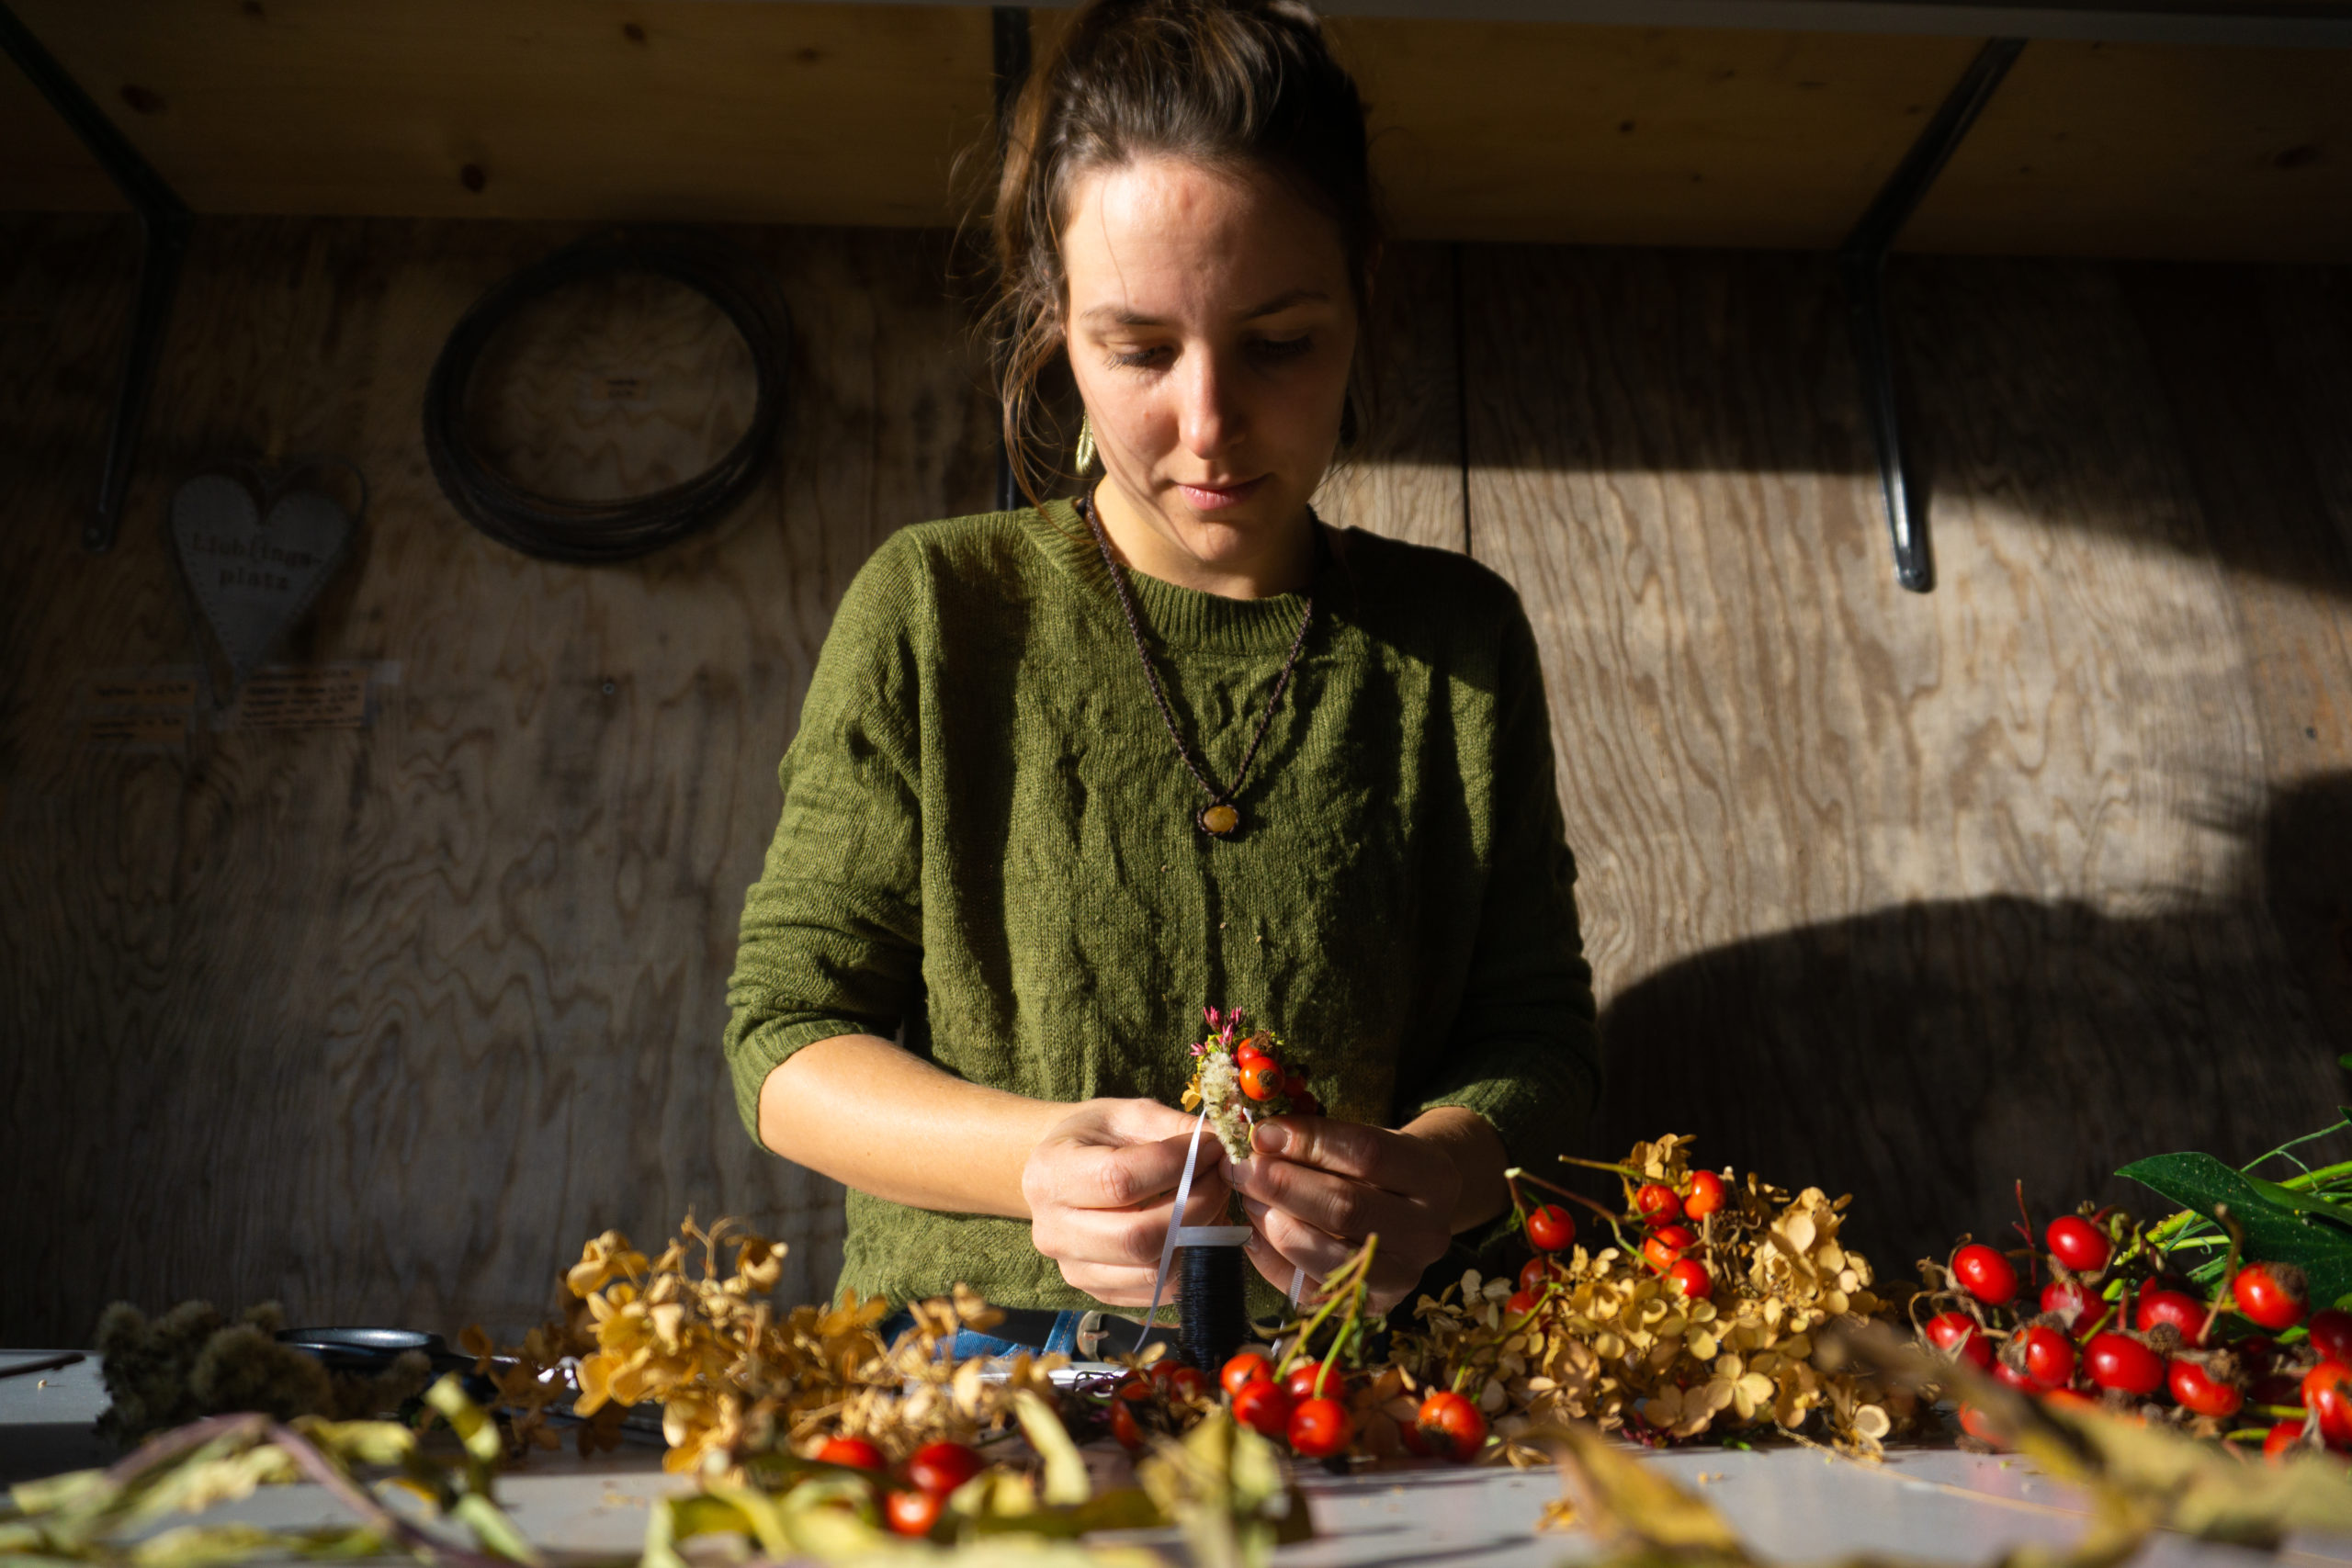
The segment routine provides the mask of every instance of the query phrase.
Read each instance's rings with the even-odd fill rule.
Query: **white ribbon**
[[[1171,1214],[1171,1220],[1159,1259],[1151,1303],[1135,1345],[1136,1354],[1142,1350],[1161,1301],[1183,1219],[1195,1170],[1198,1152],[1207,1113],[1205,1106],[1196,1120],[1192,1134]]]
[[[1252,1233],[1250,1227],[1189,1227],[1182,1224],[1196,1168],[1198,1152],[1207,1113],[1205,1107],[1194,1123],[1171,1214],[1171,1223],[1160,1253],[1150,1305],[1139,1330],[1135,1348],[1139,1354],[1155,1322],[1158,1306],[1161,1304],[1175,1250],[1182,1245],[1241,1245]],[[1303,1267],[1295,1267],[1287,1299],[1295,1315],[1306,1277]]]

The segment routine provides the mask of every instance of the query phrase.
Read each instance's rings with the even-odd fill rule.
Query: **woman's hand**
[[[1104,1100],[1082,1102],[1032,1146],[1021,1178],[1031,1217],[1034,1246],[1057,1262],[1067,1283],[1111,1305],[1148,1307],[1195,1118],[1150,1100]],[[1204,1131],[1185,1223],[1219,1224],[1228,1196],[1223,1151],[1216,1137]]]
[[[1490,1125],[1474,1113],[1447,1108],[1426,1115],[1401,1133],[1324,1117],[1289,1116],[1261,1122],[1253,1134],[1254,1158],[1226,1169],[1256,1233],[1248,1247],[1252,1262],[1267,1279],[1286,1292],[1296,1268],[1319,1283],[1375,1233],[1381,1239],[1370,1279],[1372,1310],[1384,1313],[1416,1287],[1423,1271],[1447,1251],[1453,1234],[1498,1213],[1493,1193],[1502,1190],[1503,1150]]]

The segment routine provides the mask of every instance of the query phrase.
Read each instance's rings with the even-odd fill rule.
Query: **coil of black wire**
[[[1245,1295],[1245,1254],[1238,1246],[1187,1246],[1179,1247],[1176,1296],[1180,1344],[1186,1358],[1194,1367],[1214,1377],[1250,1335]]]
[[[663,231],[617,231],[595,234],[562,248],[496,285],[470,308],[451,332],[430,374],[424,412],[425,446],[436,480],[458,510],[482,533],[519,551],[544,559],[586,564],[618,562],[651,553],[716,521],[744,498],[773,457],[784,410],[790,321],[768,277],[747,255],[695,235]],[[477,363],[501,327],[526,304],[574,282],[634,270],[673,280],[700,294],[726,316],[748,347],[756,379],[754,408],[747,427],[729,449],[707,471],[655,492],[612,501],[582,501],[540,494],[514,481],[483,456],[468,435],[466,397]]]

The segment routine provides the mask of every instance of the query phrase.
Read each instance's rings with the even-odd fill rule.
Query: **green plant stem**
[[[2207,1316],[2198,1337],[2199,1343],[2210,1341],[2213,1327],[2230,1294],[2238,1268],[2244,1239],[2243,1228],[2232,1214],[2227,1205],[2216,1203],[2214,1219],[2227,1229],[2230,1238],[2230,1247],[2225,1266],[2216,1286]]]
[[[2313,1170],[2305,1171],[2281,1179],[2277,1184],[2298,1190],[2309,1190],[2332,1179],[2338,1177],[2352,1177],[2352,1160]],[[2339,1123],[2338,1127],[2325,1130],[2329,1132],[2337,1131],[2343,1124]]]
[[[1645,1173],[1623,1164],[1592,1160],[1562,1154],[1558,1157],[1562,1162],[1614,1174],[1637,1184],[1646,1182],[1649,1179]]]
[[[1298,1363],[1314,1334],[1343,1301],[1351,1302],[1351,1311],[1344,1324],[1351,1325],[1358,1315],[1378,1240],[1376,1234],[1367,1237],[1363,1250],[1325,1283],[1322,1304],[1299,1335],[1276,1369],[1275,1375],[1277,1382]],[[1340,1341],[1335,1341],[1334,1354]]]

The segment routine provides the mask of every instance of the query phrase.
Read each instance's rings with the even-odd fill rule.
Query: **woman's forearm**
[[[876,1035],[844,1035],[808,1044],[770,1071],[762,1086],[759,1107],[760,1139],[771,1151],[866,1193],[914,1207],[1030,1219],[1023,1187],[1023,1166],[1041,1137],[1072,1111],[1070,1106],[1025,1098],[957,1078]]]

